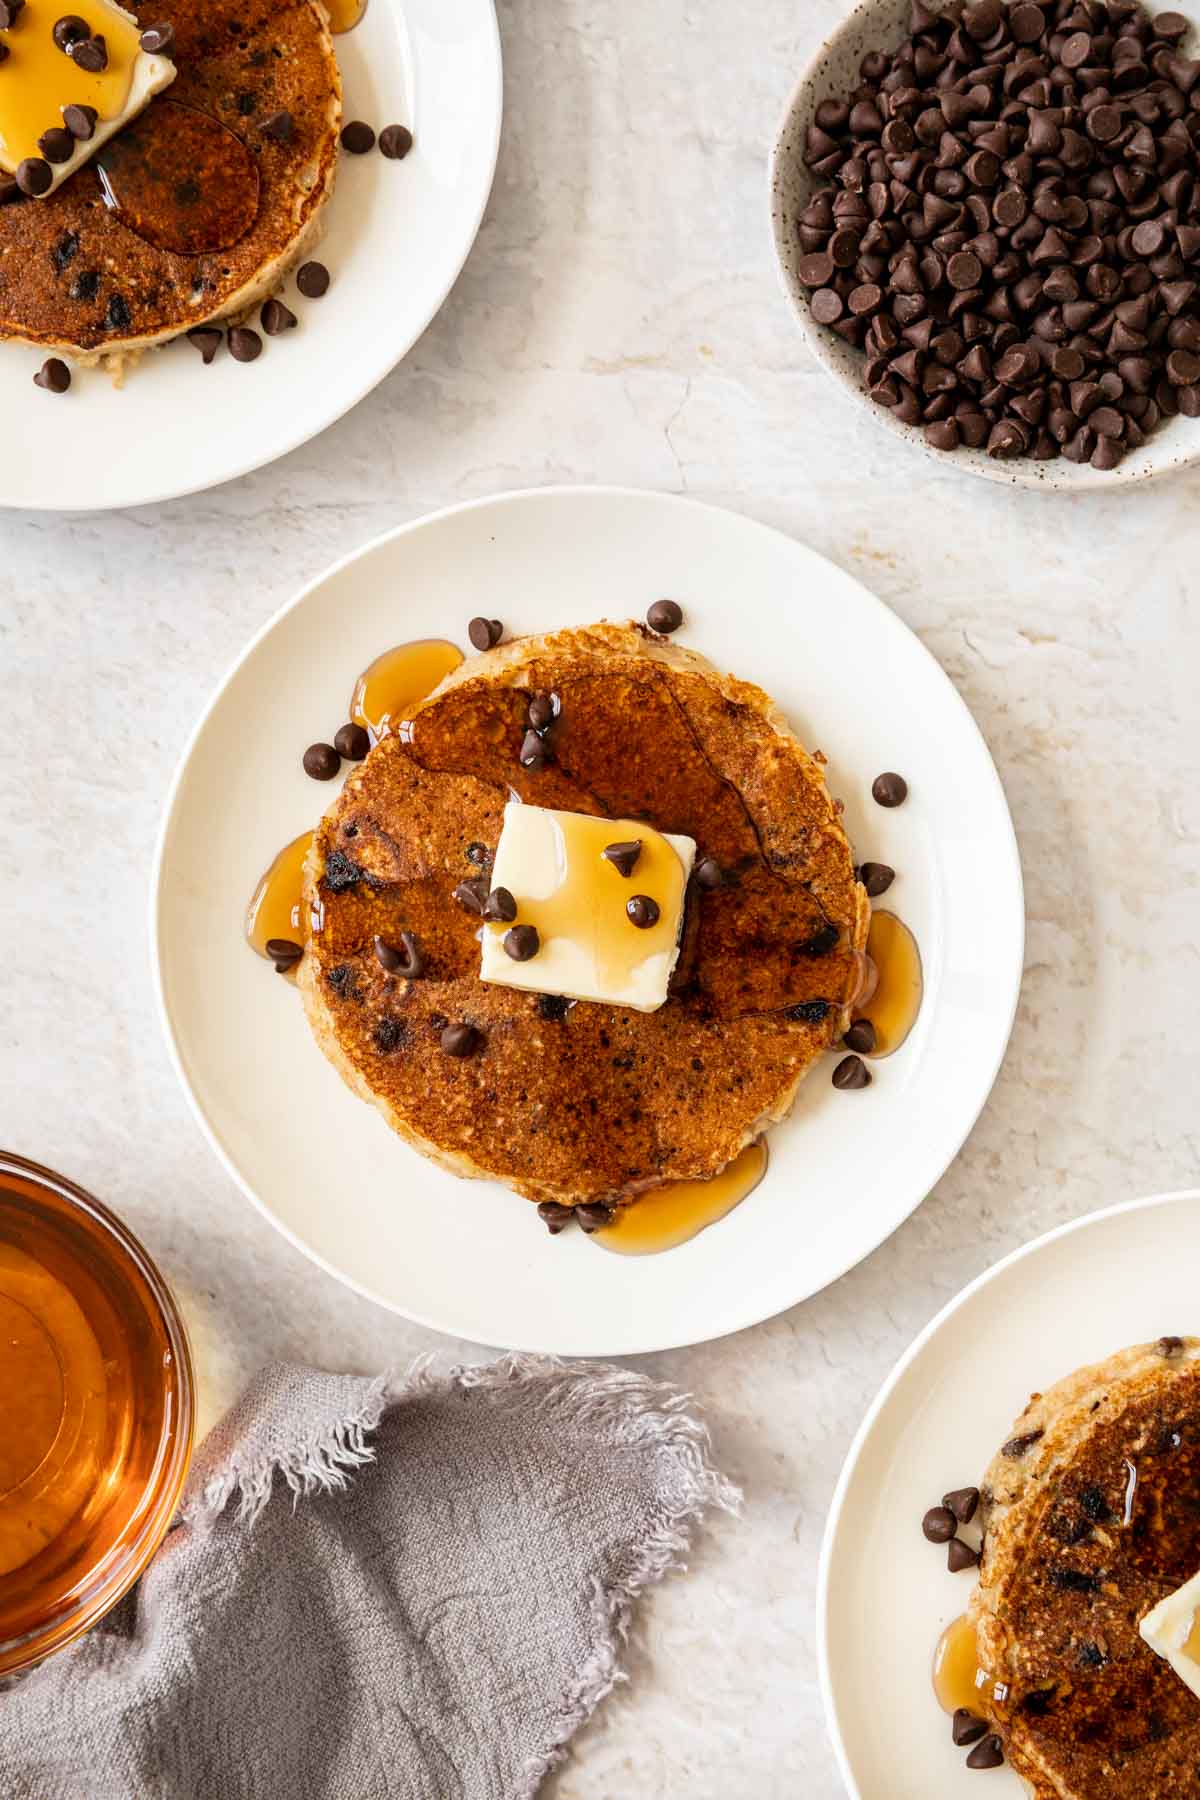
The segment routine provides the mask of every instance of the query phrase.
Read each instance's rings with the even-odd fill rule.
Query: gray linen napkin
[[[638,1591],[680,1563],[692,1524],[709,1505],[733,1510],[739,1497],[710,1464],[707,1433],[680,1395],[628,1370],[510,1355],[490,1365],[367,1380],[292,1368],[268,1369],[199,1450],[178,1522],[136,1590],[76,1647],[0,1690],[0,1793],[4,1800],[454,1800],[527,1800],[562,1753],[568,1739],[620,1677],[617,1656]]]

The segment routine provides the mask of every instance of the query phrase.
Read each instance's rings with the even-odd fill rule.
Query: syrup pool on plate
[[[284,940],[303,946],[309,934],[309,922],[302,922],[303,866],[315,834],[310,831],[300,835],[279,852],[258,882],[246,913],[245,932],[248,943],[262,958],[270,960],[266,945],[273,940]],[[281,971],[294,980],[294,970]]]
[[[330,30],[336,35],[350,31],[361,22],[366,10],[367,0],[325,0],[325,5],[330,21]]]
[[[875,975],[874,986],[853,1009],[854,1017],[869,1019],[875,1030],[875,1045],[870,1054],[877,1058],[889,1056],[904,1043],[916,1022],[923,998],[923,975],[920,951],[913,933],[893,912],[872,910],[866,954]]]
[[[611,1251],[629,1255],[653,1254],[675,1248],[733,1211],[763,1179],[767,1164],[767,1146],[762,1139],[747,1146],[724,1170],[709,1180],[673,1181],[620,1209],[611,1224],[592,1233],[592,1241]]]
[[[140,1245],[109,1212],[79,1188],[26,1160],[0,1152],[0,1676],[32,1665],[88,1628],[132,1586],[166,1533],[183,1484],[192,1437],[193,1386],[188,1344],[171,1296]]]
[[[373,743],[389,733],[398,731],[443,679],[463,662],[463,653],[448,640],[415,640],[395,647],[376,658],[358,678],[351,698],[350,718],[367,730]]]
[[[932,1676],[935,1695],[941,1708],[949,1714],[964,1709],[982,1717],[989,1705],[1005,1698],[1007,1689],[990,1681],[978,1665],[976,1627],[968,1615],[961,1615],[943,1633],[935,1650]]]

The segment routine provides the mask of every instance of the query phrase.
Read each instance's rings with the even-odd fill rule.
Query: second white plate
[[[191,742],[168,804],[156,875],[154,947],[166,1031],[198,1116],[232,1175],[285,1233],[340,1279],[423,1324],[493,1345],[575,1354],[629,1354],[717,1337],[783,1310],[831,1281],[883,1240],[925,1196],[959,1148],[988,1093],[1010,1034],[1024,948],[1022,894],[1015,840],[1000,783],[975,724],[942,670],[897,617],[847,575],[788,538],[733,514],[648,492],[561,489],[510,495],[437,514],[386,537],[329,572],[269,623],[222,686]],[[527,1201],[494,1184],[461,1181],[417,1155],[346,1089],[311,1040],[295,993],[244,947],[240,922],[257,877],[280,846],[314,824],[332,796],[301,773],[300,752],[342,722],[356,674],[391,644],[433,635],[463,639],[473,613],[502,618],[512,635],[631,616],[666,594],[686,608],[682,642],[773,693],[809,746],[823,748],[857,853],[900,871],[886,903],[915,929],[925,961],[925,1003],[914,1034],[862,1093],[833,1090],[830,1061],[811,1073],[790,1120],[771,1134],[768,1179],[733,1215],[674,1252],[640,1259],[608,1255],[577,1232],[550,1240]],[[911,798],[892,812],[871,801],[872,778],[889,768],[908,777]]]

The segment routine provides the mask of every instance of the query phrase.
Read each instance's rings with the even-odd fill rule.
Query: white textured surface
[[[504,1],[508,112],[498,180],[484,231],[450,304],[401,369],[349,418],[295,456],[233,487],[155,510],[105,517],[0,516],[0,684],[5,730],[0,797],[7,852],[0,890],[6,972],[0,1036],[0,1141],[59,1166],[112,1202],[143,1235],[184,1297],[212,1411],[268,1356],[365,1370],[435,1342],[347,1294],[287,1247],[223,1179],[177,1093],[152,1018],[143,904],[154,833],[169,771],[204,698],[247,637],[301,581],[387,525],[457,498],[554,479],[641,482],[731,504],[792,532],[863,577],[912,624],[958,682],[986,732],[1008,789],[1024,856],[1030,923],[1025,994],[1005,1072],[965,1152],[921,1211],[869,1261],[820,1298],[744,1336],[650,1362],[702,1396],[727,1470],[748,1492],[743,1523],[722,1522],[649,1608],[629,1687],[609,1701],[556,1784],[556,1800],[834,1799],[839,1793],[814,1682],[812,1594],[822,1519],[843,1453],[873,1391],[911,1336],[966,1279],[1042,1228],[1110,1201],[1196,1180],[1200,736],[1196,702],[1200,479],[1185,476],[1109,495],[1063,498],[996,489],[899,451],[866,425],[799,347],[772,268],[764,193],[765,153],[793,74],[840,9],[834,0],[730,6],[711,0],[560,0],[556,6]],[[908,1654],[898,1619],[877,1620],[881,1654]],[[487,597],[463,595],[466,619]]]

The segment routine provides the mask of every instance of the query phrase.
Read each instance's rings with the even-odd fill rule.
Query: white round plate
[[[1023,917],[1019,861],[1003,793],[982,739],[947,677],[902,622],[847,575],[788,538],[730,513],[649,492],[554,489],[509,495],[436,514],[387,536],[327,573],[266,626],[222,686],[188,747],[168,804],[155,877],[154,946],[165,1027],[197,1114],[230,1172],[291,1240],[352,1286],[423,1324],[493,1345],[572,1354],[633,1353],[709,1339],[774,1315],[833,1280],[885,1238],[919,1203],[956,1153],[991,1088],[1010,1030],[1022,965]],[[862,1093],[833,1090],[829,1064],[814,1070],[789,1121],[772,1133],[768,1179],[735,1213],[676,1251],[648,1258],[616,1257],[574,1232],[550,1239],[527,1202],[499,1185],[459,1180],[416,1154],[345,1088],[311,1039],[294,992],[244,947],[240,922],[256,880],[279,846],[313,825],[333,796],[301,773],[300,752],[343,720],[356,674],[394,643],[442,634],[464,642],[466,621],[479,611],[502,619],[513,635],[633,616],[663,594],[683,602],[686,644],[773,692],[809,745],[823,748],[858,851],[900,870],[887,902],[915,928],[925,958],[926,1004],[911,1038]],[[912,784],[907,804],[887,812],[869,798],[874,775],[898,768]]]
[[[0,412],[19,427],[21,454],[6,457],[0,475],[0,505],[57,511],[114,508],[158,502],[239,477],[294,449],[329,426],[377,385],[403,357],[439,310],[474,242],[491,187],[498,149],[502,104],[500,45],[492,0],[371,0],[358,27],[334,39],[343,76],[345,117],[411,126],[415,147],[402,162],[343,153],[317,256],[331,269],[332,285],[320,301],[303,301],[290,280],[283,291],[300,320],[299,329],[265,342],[258,361],[239,365],[223,349],[209,368],[185,338],[141,358],[118,390],[101,368],[76,368],[70,394],[57,398],[31,385],[43,356],[17,345],[0,345]]]
[[[818,1588],[818,1645],[827,1719],[848,1793],[858,1800],[972,1800],[979,1777],[964,1770],[965,1751],[951,1745],[949,1721],[934,1700],[930,1679],[933,1651],[943,1629],[964,1611],[973,1583],[972,1574],[949,1575],[943,1553],[922,1539],[919,1520],[944,1492],[976,1482],[1032,1393],[1122,1347],[1196,1329],[1200,1189],[1123,1204],[1066,1225],[1005,1258],[956,1297],[924,1330],[888,1379],[861,1427],[842,1473],[827,1523]],[[1022,1800],[1025,1785],[1006,1767],[988,1776],[990,1800]]]

